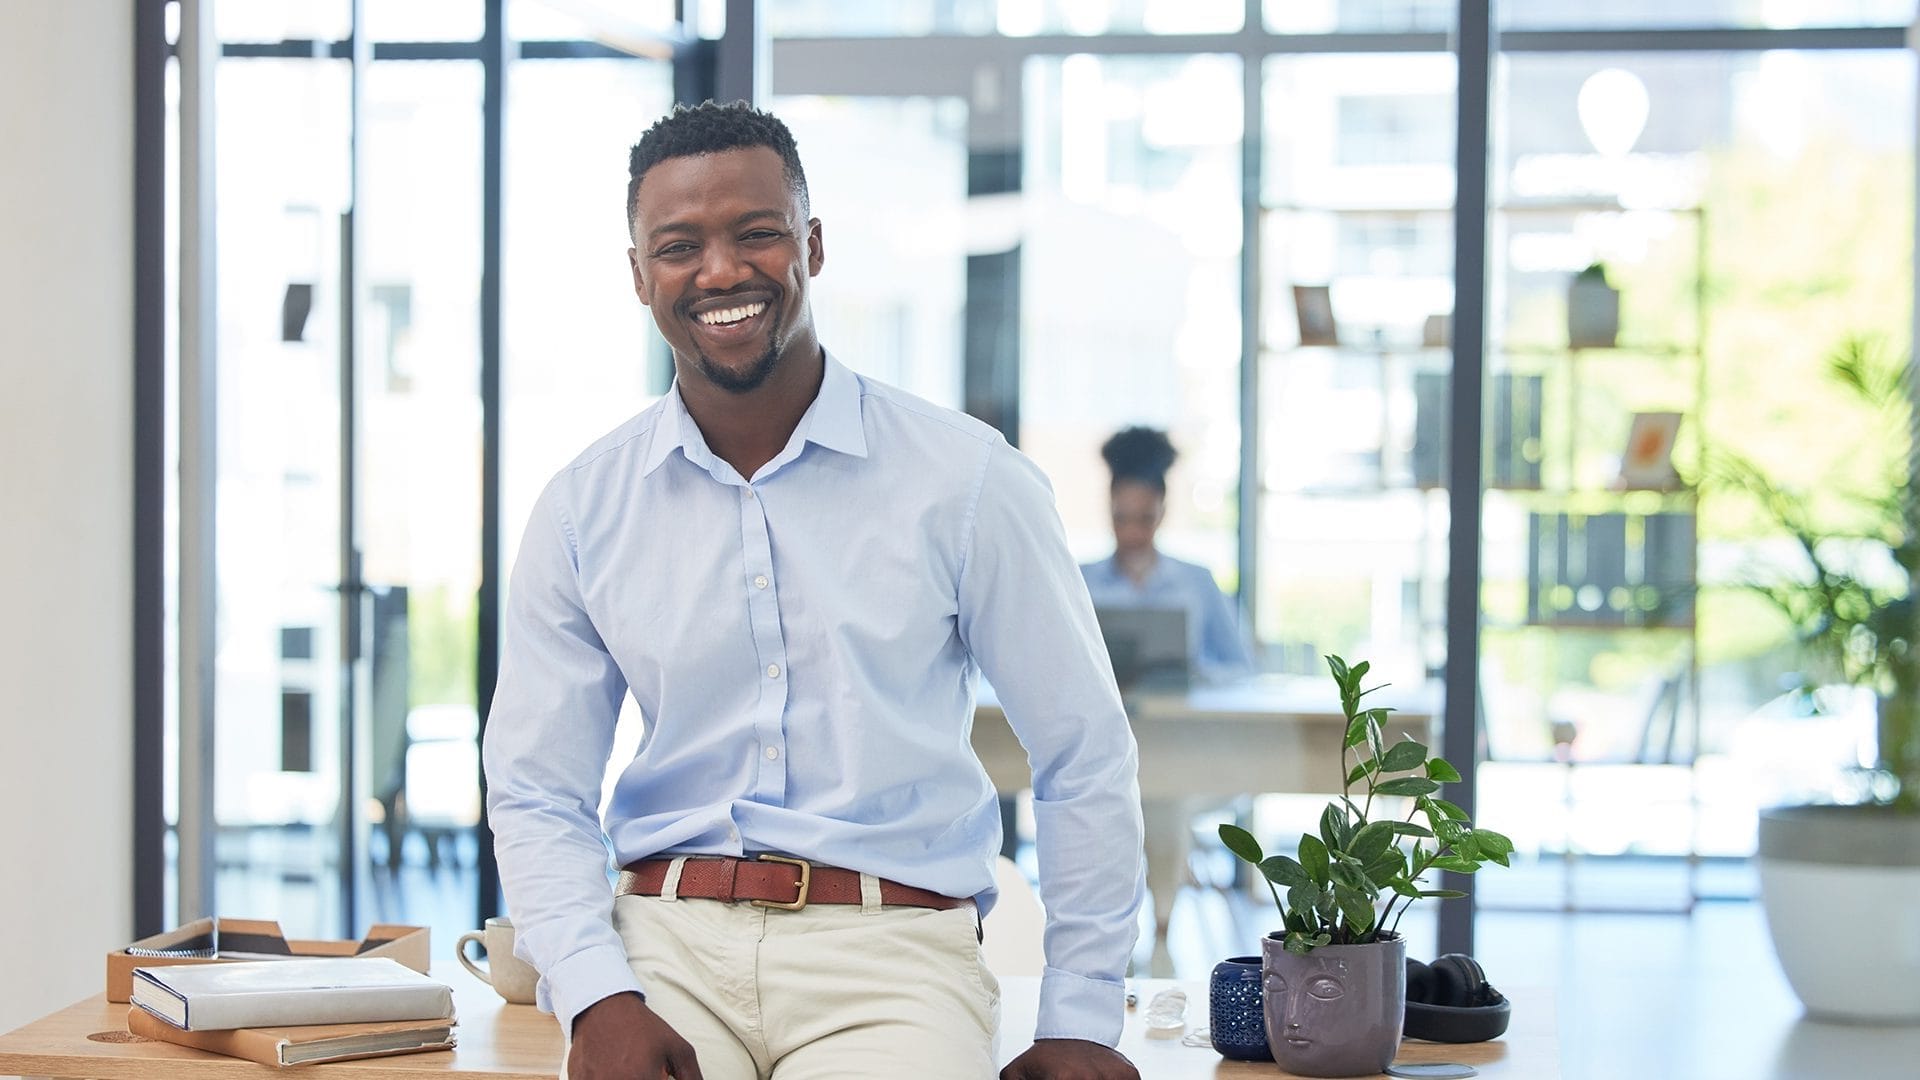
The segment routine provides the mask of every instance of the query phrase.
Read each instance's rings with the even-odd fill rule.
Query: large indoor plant
[[[1743,584],[1775,606],[1790,625],[1810,669],[1808,684],[1837,682],[1870,689],[1878,699],[1877,762],[1850,801],[1775,807],[1760,813],[1759,866],[1762,896],[1774,945],[1787,979],[1812,1015],[1845,1019],[1920,1022],[1920,864],[1920,608],[1920,490],[1914,434],[1913,380],[1907,363],[1867,339],[1844,343],[1829,360],[1829,372],[1861,406],[1857,423],[1846,423],[1851,467],[1874,474],[1865,482],[1834,481],[1809,492],[1778,483],[1752,462],[1731,455],[1714,468],[1719,485],[1751,498],[1777,530],[1792,538],[1793,559],[1750,574]]]
[[[1454,767],[1409,737],[1387,745],[1391,709],[1362,707],[1362,698],[1380,687],[1362,688],[1370,665],[1327,656],[1347,725],[1340,761],[1342,795],[1324,808],[1317,832],[1302,835],[1295,857],[1266,854],[1250,832],[1233,825],[1221,825],[1220,838],[1236,856],[1254,865],[1268,884],[1284,924],[1262,941],[1264,1004],[1269,1045],[1278,1064],[1295,1074],[1324,1077],[1370,1075],[1383,1071],[1397,1053],[1405,1007],[1405,942],[1395,929],[1406,909],[1415,899],[1458,897],[1460,892],[1422,887],[1424,875],[1433,870],[1476,871],[1485,860],[1506,866],[1513,844],[1503,834],[1473,827],[1463,809],[1438,797],[1441,784],[1461,779]],[[1405,819],[1375,817],[1394,796],[1409,799]]]

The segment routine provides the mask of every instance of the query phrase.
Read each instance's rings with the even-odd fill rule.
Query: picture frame
[[[1679,486],[1679,477],[1672,462],[1672,453],[1683,414],[1676,411],[1642,411],[1633,415],[1621,461],[1619,485],[1628,489],[1670,489]]]
[[[1338,346],[1338,330],[1332,307],[1329,285],[1301,285],[1295,284],[1293,289],[1299,332],[1300,346]]]

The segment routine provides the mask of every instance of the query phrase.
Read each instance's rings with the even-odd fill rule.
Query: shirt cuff
[[[577,1015],[599,1001],[619,993],[629,992],[644,993],[633,973],[622,950],[611,946],[600,946],[581,950],[554,964],[537,983],[536,1003],[540,1008],[552,1012],[569,1038]]]
[[[1124,1021],[1125,986],[1123,982],[1095,979],[1048,967],[1043,974],[1039,997],[1038,1018],[1034,1039],[1079,1039],[1113,1047],[1119,1042]]]

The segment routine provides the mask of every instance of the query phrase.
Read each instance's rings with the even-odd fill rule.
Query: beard
[[[764,383],[778,365],[779,353],[777,342],[771,334],[764,352],[745,370],[734,370],[720,366],[702,351],[696,351],[695,361],[703,376],[716,387],[734,394],[750,393]]]
[[[694,364],[705,379],[718,388],[733,394],[746,394],[760,387],[775,370],[779,362],[783,327],[779,307],[780,293],[774,289],[774,297],[768,304],[768,309],[764,316],[769,322],[766,332],[766,349],[745,369],[731,369],[718,364],[706,353],[698,348],[694,349]],[[684,305],[679,312],[685,320],[693,321],[690,305]]]

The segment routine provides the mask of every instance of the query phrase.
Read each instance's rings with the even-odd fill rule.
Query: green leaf
[[[1247,862],[1257,865],[1261,863],[1264,854],[1259,843],[1248,831],[1235,825],[1224,823],[1218,827],[1218,833],[1224,845],[1237,857]]]
[[[1397,895],[1413,898],[1417,898],[1422,895],[1421,891],[1405,878],[1399,878],[1388,883],[1391,888]]]
[[[1350,845],[1353,829],[1343,809],[1336,805],[1330,803],[1322,812],[1320,824],[1320,835],[1329,849],[1345,848]]]
[[[1286,936],[1284,948],[1287,952],[1299,955],[1307,955],[1314,946],[1303,932],[1291,931]]]
[[[1427,758],[1427,747],[1413,740],[1402,740],[1386,752],[1381,767],[1382,772],[1402,772],[1418,768]]]
[[[1328,879],[1329,855],[1327,847],[1320,838],[1311,834],[1304,834],[1301,839],[1298,851],[1300,863],[1313,881],[1324,884]]]
[[[1331,867],[1330,873],[1333,880],[1336,895],[1343,889],[1350,890],[1370,897],[1377,894],[1378,888],[1364,873],[1359,866],[1346,863],[1338,863]]]
[[[1464,891],[1441,889],[1423,890],[1418,892],[1418,896],[1423,898],[1446,899],[1454,899],[1463,898],[1467,895]]]
[[[1463,873],[1474,873],[1480,868],[1480,864],[1476,861],[1454,855],[1444,855],[1434,860],[1432,868]]]
[[[1350,671],[1350,677],[1357,683],[1365,676],[1370,669],[1370,662],[1363,660],[1351,666]]]
[[[1434,781],[1421,777],[1407,776],[1384,781],[1373,790],[1376,795],[1390,795],[1413,796],[1428,795],[1438,790],[1439,786]]]
[[[1491,856],[1495,854],[1504,855],[1511,854],[1514,849],[1513,842],[1503,834],[1487,829],[1475,829],[1475,834],[1479,839],[1481,850]]]
[[[1363,863],[1371,862],[1387,849],[1393,837],[1393,823],[1389,821],[1369,823],[1357,831],[1349,847],[1353,856]]]
[[[1346,889],[1337,889],[1336,901],[1349,926],[1357,933],[1363,933],[1373,927],[1376,918],[1370,897],[1360,892]]]
[[[1315,907],[1320,895],[1320,888],[1312,883],[1292,887],[1287,891],[1287,910],[1300,921],[1302,929],[1310,929],[1315,923]]]
[[[1355,747],[1367,741],[1369,725],[1364,715],[1359,715],[1352,720],[1346,732],[1343,749]]]
[[[1325,657],[1326,661],[1336,680],[1344,684],[1348,677],[1349,670],[1343,659],[1337,655],[1329,655]]]
[[[1468,814],[1460,807],[1443,799],[1434,798],[1430,800],[1433,805],[1441,810],[1446,816],[1455,820],[1464,822],[1468,820]]]
[[[1433,832],[1425,827],[1411,822],[1392,821],[1392,824],[1395,835],[1425,837],[1430,838],[1434,836]]]
[[[1363,869],[1369,879],[1377,883],[1390,881],[1396,878],[1403,878],[1407,870],[1404,855],[1396,848],[1388,848],[1384,853],[1368,863]]]
[[[1375,759],[1368,757],[1362,761],[1351,770],[1346,779],[1346,784],[1350,786],[1367,776],[1372,774],[1378,767]]]
[[[1442,783],[1459,782],[1462,778],[1458,771],[1448,762],[1442,758],[1435,757],[1426,762],[1426,773],[1429,779]]]
[[[1289,887],[1306,884],[1310,881],[1308,874],[1298,861],[1283,855],[1276,855],[1267,858],[1259,863],[1259,867],[1265,877],[1274,883]]]

